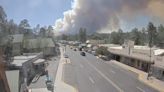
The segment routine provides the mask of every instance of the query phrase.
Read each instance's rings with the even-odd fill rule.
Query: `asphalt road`
[[[70,59],[71,63],[66,64],[64,65],[63,78],[64,82],[75,87],[78,91],[79,92],[159,92],[154,89],[146,85],[139,81],[136,74],[130,71],[124,69],[119,66],[110,63],[110,61],[106,62],[100,59],[99,59],[92,55],[87,53],[86,56],[81,56],[79,51],[74,51],[68,48],[67,47],[66,52]]]

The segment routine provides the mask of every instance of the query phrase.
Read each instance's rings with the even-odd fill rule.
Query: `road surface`
[[[67,48],[66,50],[66,54],[69,56],[71,63],[68,63],[64,65],[63,78],[64,82],[75,87],[78,91],[79,92],[159,92],[154,89],[144,84],[138,80],[137,74],[134,73],[130,71],[124,69],[119,66],[110,63],[110,61],[106,62],[100,59],[99,59],[92,55],[87,53],[86,56],[81,56],[79,51],[74,51],[71,49]]]

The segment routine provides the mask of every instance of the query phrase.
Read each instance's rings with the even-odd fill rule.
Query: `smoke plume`
[[[91,33],[99,31],[100,32],[104,32],[108,33],[109,32],[118,30],[120,27],[120,22],[121,20],[128,21],[131,19],[135,19],[138,16],[149,16],[164,20],[164,0],[74,0],[72,3],[72,9],[65,12],[64,13],[64,18],[58,19],[55,23],[54,29],[57,31],[69,33],[74,33],[78,32],[81,27],[86,28],[88,33]]]

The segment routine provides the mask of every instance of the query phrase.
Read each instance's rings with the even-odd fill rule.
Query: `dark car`
[[[70,57],[66,54],[64,54],[64,58],[68,58]]]
[[[79,51],[82,51],[82,48],[79,48]]]
[[[85,52],[83,52],[79,53],[83,56],[86,56]]]
[[[75,47],[74,50],[75,51],[77,51]]]

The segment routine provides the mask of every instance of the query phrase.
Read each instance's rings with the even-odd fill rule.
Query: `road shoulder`
[[[55,84],[56,92],[76,92],[76,89],[73,87],[65,83],[62,79],[63,74],[63,70],[64,60],[65,60],[63,56],[63,52],[61,47],[60,49],[61,53],[61,58],[59,62],[58,70],[57,71],[57,75],[55,80]]]

